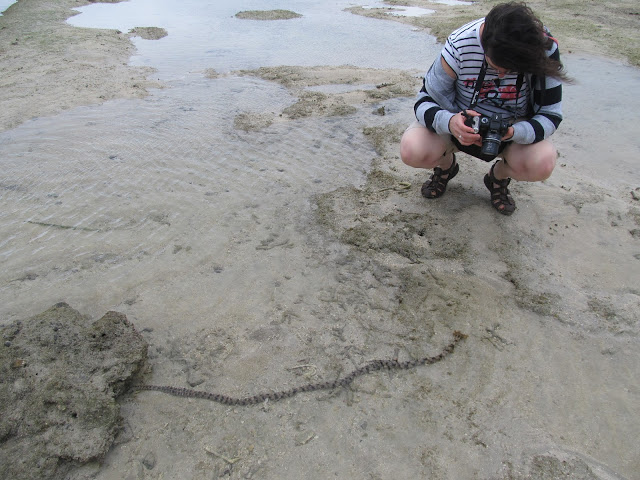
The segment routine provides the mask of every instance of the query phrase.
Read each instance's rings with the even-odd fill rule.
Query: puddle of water
[[[412,17],[416,17],[428,15],[435,13],[435,10],[427,9],[419,7],[399,7],[389,12],[390,15]]]
[[[420,7],[408,6],[391,6],[382,1],[370,6],[371,5],[361,6],[365,9],[378,9],[382,8],[387,9],[386,13],[393,16],[416,17],[424,16],[434,14],[435,10]],[[470,5],[473,2],[458,0],[433,0],[433,3],[435,3],[452,6]]]
[[[133,65],[153,66],[159,70],[159,79],[168,80],[183,77],[186,73],[212,68],[221,73],[242,69],[281,65],[351,65],[364,67],[414,69],[418,58],[432,58],[440,49],[433,38],[412,30],[409,26],[362,17],[344,11],[351,3],[347,1],[338,1],[326,4],[298,0],[288,3],[286,8],[302,15],[297,19],[274,21],[241,20],[233,16],[240,11],[255,9],[268,10],[269,6],[262,3],[225,0],[216,2],[155,0],[133,0],[115,4],[95,4],[77,9],[83,13],[68,19],[70,24],[84,27],[111,28],[127,31],[135,27],[152,26],[165,28],[169,35],[159,40],[134,39],[138,51],[131,61]]]
[[[430,15],[436,12],[434,10],[420,7],[406,6],[391,6],[383,1],[381,1],[372,6],[361,6],[365,9],[370,9],[383,8],[388,9],[387,14],[396,16],[415,17]],[[456,6],[471,5],[473,2],[457,0],[433,0],[433,3],[435,3],[452,6]]]
[[[390,8],[385,13],[389,15],[398,16],[412,17],[416,17],[428,15],[435,13],[434,10],[417,7],[388,7],[383,5],[384,8]],[[379,6],[364,6],[362,8],[367,9],[371,9],[382,8]]]
[[[0,0],[0,16],[1,16],[3,12],[13,4],[16,3],[17,0]]]

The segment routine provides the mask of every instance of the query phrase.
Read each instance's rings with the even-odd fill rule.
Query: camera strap
[[[471,99],[468,109],[473,110],[476,106],[478,102],[479,97],[484,81],[484,80],[488,66],[488,64],[485,57],[483,63],[474,87],[474,92]],[[524,74],[519,73],[516,81],[516,99],[515,104],[517,110],[517,106],[519,98],[519,94],[523,84],[524,80]]]
[[[474,92],[473,94],[468,108],[473,111],[478,102],[479,95],[483,84],[486,73],[487,67],[487,62],[485,57],[483,60],[483,64],[476,80],[474,88]]]

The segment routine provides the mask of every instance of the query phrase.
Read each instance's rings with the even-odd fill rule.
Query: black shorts
[[[452,135],[451,139],[453,143],[457,149],[472,156],[487,162],[493,161],[492,160],[497,157],[495,156],[481,154],[481,147],[475,144],[469,145],[464,145],[460,144],[457,138]],[[511,141],[501,142],[498,152],[502,153],[505,148],[511,143]]]

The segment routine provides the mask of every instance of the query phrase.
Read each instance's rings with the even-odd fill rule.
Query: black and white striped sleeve
[[[562,109],[562,84],[560,80],[550,77],[539,77],[532,86],[533,90],[533,108],[534,116],[527,120],[519,122],[513,125],[514,129],[513,142],[523,144],[529,144],[536,143],[550,137],[557,129],[563,118]],[[548,53],[551,59],[560,60],[558,48],[555,42]]]
[[[451,112],[456,110],[454,105],[455,93],[455,80],[448,75],[441,64],[442,58],[438,57],[423,78],[423,86],[418,94],[414,108],[417,121],[431,131],[440,134],[449,134],[449,119],[455,114]]]

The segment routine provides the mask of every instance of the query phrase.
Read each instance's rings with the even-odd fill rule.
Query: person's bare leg
[[[418,168],[431,169],[439,167],[446,171],[451,167],[453,160],[452,150],[448,152],[449,146],[445,140],[439,135],[423,127],[416,124],[405,131],[401,140],[400,151],[403,162],[411,167]]]
[[[540,181],[548,179],[556,165],[557,153],[554,146],[548,141],[544,141],[529,145],[513,144],[509,145],[502,154],[503,158],[494,163],[485,179],[485,184],[490,191],[492,204],[501,214],[510,215],[515,209],[515,203],[509,192],[508,186],[511,178],[521,181]]]
[[[459,167],[455,163],[454,146],[446,141],[446,138],[436,134],[417,124],[406,130],[401,140],[401,157],[404,163],[415,168],[434,169],[432,177],[422,186],[421,192],[424,197],[429,199],[441,197],[445,192],[448,181],[458,173]]]
[[[501,180],[508,178],[520,181],[528,181],[532,182],[545,180],[549,178],[555,166],[557,158],[557,153],[555,148],[551,142],[545,140],[537,143],[528,145],[516,144],[512,144],[507,147],[502,155],[504,159],[498,162],[494,167],[493,172],[496,179]]]

